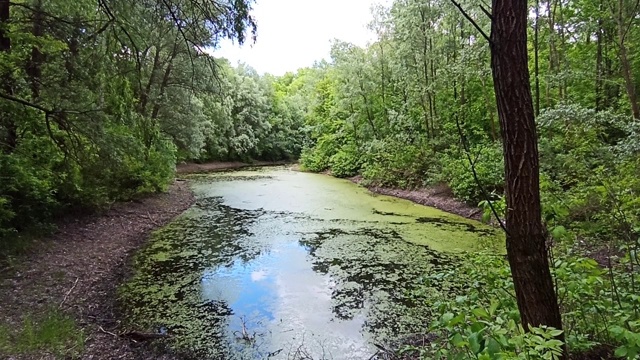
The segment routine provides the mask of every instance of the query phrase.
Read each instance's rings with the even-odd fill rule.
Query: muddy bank
[[[188,163],[178,164],[176,168],[178,174],[202,173],[239,169],[250,167],[259,167],[283,165],[291,164],[291,161],[279,161],[275,162],[263,161],[258,161],[253,163],[235,162],[212,162],[199,164],[197,163]]]
[[[0,324],[6,328],[15,330],[24,326],[25,317],[37,318],[53,311],[61,312],[72,317],[82,331],[84,346],[75,346],[58,355],[49,354],[43,351],[26,355],[3,354],[0,348],[0,358],[23,359],[46,359],[76,357],[87,359],[159,359],[156,355],[146,354],[143,348],[129,340],[113,335],[123,331],[115,306],[117,286],[128,276],[127,267],[130,257],[145,241],[153,230],[162,226],[191,206],[195,200],[187,182],[176,182],[167,193],[153,196],[143,200],[117,204],[103,213],[63,221],[55,234],[42,241],[43,246],[9,272],[0,274]]]
[[[466,218],[480,221],[482,216],[482,210],[476,207],[471,206],[459,200],[455,199],[450,189],[444,185],[427,188],[423,188],[414,190],[406,190],[382,187],[374,186],[364,186],[370,191],[374,193],[405,199],[421,205],[433,207],[446,212],[462,216]],[[353,182],[362,185],[362,176],[357,176],[348,179]]]

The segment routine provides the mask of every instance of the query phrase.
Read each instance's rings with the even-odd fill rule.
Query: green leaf
[[[477,309],[473,309],[472,312],[475,316],[481,319],[490,319],[490,315],[489,314],[485,309],[481,308],[475,308]]]
[[[628,350],[625,346],[621,346],[616,349],[614,355],[621,358],[626,356],[628,352]]]
[[[557,329],[549,331],[549,334],[553,337],[557,337],[563,333],[563,331],[562,330],[558,330]]]
[[[483,349],[483,341],[481,333],[472,333],[468,338],[470,350],[475,354],[479,354]]]
[[[489,354],[493,356],[501,351],[501,347],[500,345],[495,339],[491,338],[487,341],[487,350]]]
[[[466,346],[468,343],[465,341],[464,340],[461,334],[457,333],[452,337],[452,344],[457,347],[461,348]]]

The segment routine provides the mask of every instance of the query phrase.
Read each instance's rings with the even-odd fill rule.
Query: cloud
[[[381,1],[371,0],[259,0],[254,9],[253,14],[258,24],[258,36],[256,44],[246,44],[242,47],[225,40],[219,48],[212,52],[214,56],[227,58],[234,64],[239,61],[247,63],[261,73],[270,73],[276,75],[281,75],[288,71],[294,71],[300,68],[310,66],[316,61],[329,57],[330,41],[335,38],[364,46],[376,37],[365,27],[371,20],[370,6]]]

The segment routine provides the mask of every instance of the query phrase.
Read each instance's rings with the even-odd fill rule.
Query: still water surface
[[[306,355],[318,359],[369,359],[377,350],[375,345],[391,346],[424,329],[429,319],[430,306],[412,296],[421,276],[444,266],[454,266],[461,252],[477,249],[479,244],[495,237],[493,230],[478,223],[407,201],[373,194],[349,182],[323,175],[295,172],[282,167],[258,170],[195,176],[191,179],[197,199],[196,205],[168,226],[156,232],[148,245],[136,257],[134,277],[121,288],[121,300],[131,326],[147,329],[165,329],[174,335],[166,344],[174,352],[198,359],[296,359]]]

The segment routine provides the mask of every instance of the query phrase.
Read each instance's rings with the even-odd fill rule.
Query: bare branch
[[[479,6],[482,12],[492,21],[493,21],[493,17],[488,9],[481,5]]]
[[[457,7],[462,14],[476,29],[490,44],[492,43],[490,38],[485,32],[470,16],[462,7],[461,4],[454,0],[451,0],[452,4]]]

